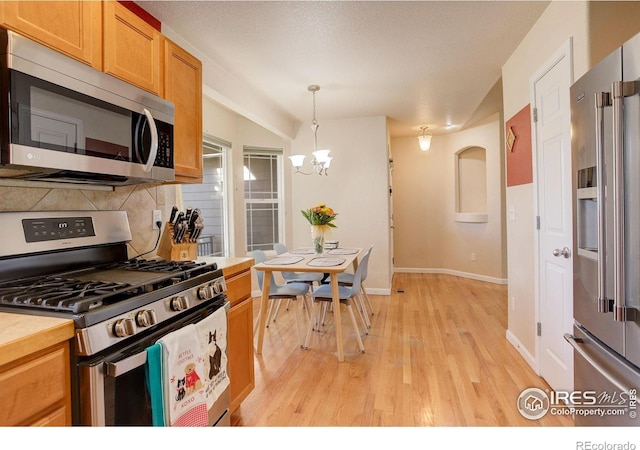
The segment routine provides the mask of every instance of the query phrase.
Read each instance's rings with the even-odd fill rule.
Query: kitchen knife
[[[173,223],[174,220],[178,211],[177,205],[176,207],[175,204],[172,208],[169,220],[170,223]]]
[[[186,209],[185,216],[185,220],[189,223],[190,223],[192,212],[193,214],[193,208],[191,207],[187,207]]]
[[[192,240],[191,240],[193,233],[194,233],[196,224],[199,217],[199,210],[195,209],[192,213],[189,220],[188,226],[189,236],[192,243],[194,241]]]
[[[204,227],[204,226],[201,222],[195,224],[195,229],[193,234],[191,238],[191,242],[196,242],[200,235]]]
[[[184,236],[186,232],[186,223],[184,220],[177,224],[178,230],[176,236],[175,242],[178,244],[182,243]]]

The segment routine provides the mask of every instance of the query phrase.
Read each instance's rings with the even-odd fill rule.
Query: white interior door
[[[573,390],[573,351],[563,338],[564,333],[571,332],[573,320],[573,243],[570,129],[570,114],[569,91],[571,80],[571,48],[569,44],[550,62],[545,71],[532,82],[535,98],[534,111],[535,141],[539,227],[538,238],[538,331],[537,352],[540,374],[554,390]]]

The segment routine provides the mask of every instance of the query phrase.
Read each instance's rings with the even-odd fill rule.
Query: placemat
[[[332,249],[327,251],[326,253],[334,255],[346,255],[355,254],[359,252],[359,250],[358,249],[340,248],[335,248],[337,249]]]
[[[291,256],[284,256],[282,257],[277,257],[270,260],[266,261],[266,264],[273,265],[288,265],[297,263],[304,259],[303,257]]]
[[[313,254],[314,252],[315,251],[311,248],[297,248],[299,249],[295,249],[288,252],[291,254],[305,254],[303,255],[309,254]]]
[[[324,267],[335,266],[343,264],[346,260],[344,258],[330,257],[318,257],[314,258],[307,263],[307,265],[312,266],[317,266]]]

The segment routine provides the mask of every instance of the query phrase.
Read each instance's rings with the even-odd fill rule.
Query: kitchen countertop
[[[61,342],[72,338],[74,334],[74,325],[72,320],[65,319],[13,313],[0,313],[0,366]]]
[[[220,269],[222,269],[225,277],[230,277],[235,274],[253,266],[254,262],[253,258],[249,257],[216,257],[204,256],[202,257],[198,257],[197,261],[212,263],[215,262]]]

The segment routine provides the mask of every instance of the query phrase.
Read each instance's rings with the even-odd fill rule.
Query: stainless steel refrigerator
[[[602,60],[571,86],[571,136],[574,197],[574,334],[564,336],[574,348],[574,391],[578,412],[587,411],[589,406],[601,408],[601,413],[575,414],[576,425],[592,426],[607,425],[627,426],[640,424],[636,411],[635,396],[640,384],[640,71],[640,33]]]

